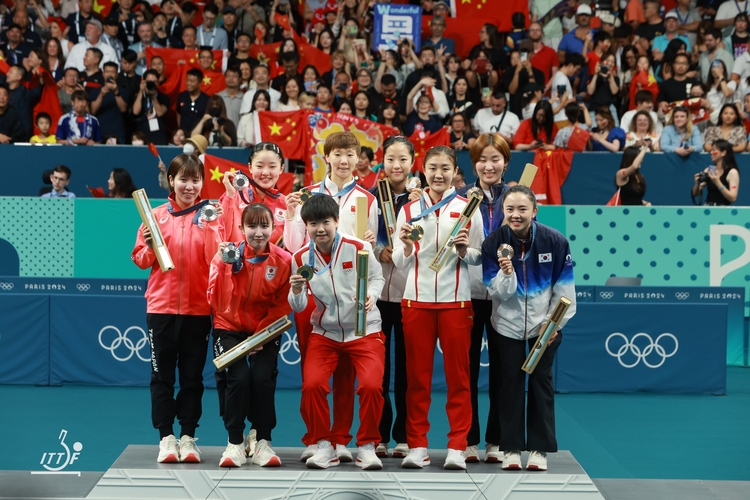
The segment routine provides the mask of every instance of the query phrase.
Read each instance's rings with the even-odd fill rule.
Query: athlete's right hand
[[[501,257],[497,260],[504,275],[509,276],[513,274],[514,270],[513,265],[510,259],[506,257]]]
[[[298,190],[298,192],[293,192],[286,196],[285,200],[287,207],[287,214],[286,216],[288,220],[291,220],[294,216],[296,212],[296,208],[298,207],[300,203],[301,194]]]
[[[142,230],[142,232],[146,245],[152,248],[153,248],[153,241],[150,229],[149,228],[144,226]]]
[[[228,171],[224,173],[223,179],[223,183],[228,197],[230,198],[234,198],[237,191],[232,184],[237,174],[237,172]]]
[[[392,247],[388,246],[381,251],[379,258],[380,262],[384,263],[388,263],[392,264],[393,263],[392,258],[392,253],[393,251]]]
[[[299,295],[302,291],[304,286],[307,282],[304,277],[298,274],[292,274],[290,277],[290,283],[292,290],[295,295]]]
[[[404,253],[407,257],[411,255],[413,249],[414,243],[409,237],[412,231],[412,227],[409,223],[404,223],[399,230],[399,238],[404,244]]]

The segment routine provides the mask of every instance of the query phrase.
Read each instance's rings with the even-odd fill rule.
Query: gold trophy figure
[[[145,227],[149,229],[151,233],[153,249],[162,272],[172,271],[175,266],[165,242],[158,223],[155,218],[148,199],[145,189],[139,189],[133,192],[133,198]]]
[[[549,319],[542,330],[521,369],[527,373],[532,374],[546,349],[550,338],[557,329],[559,324],[562,320],[571,304],[571,300],[565,297],[561,297],[558,303],[551,314]]]

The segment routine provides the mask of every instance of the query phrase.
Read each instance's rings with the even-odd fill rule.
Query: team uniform
[[[199,457],[192,441],[202,412],[201,400],[204,389],[202,376],[211,328],[211,310],[206,296],[210,264],[219,247],[218,220],[208,222],[200,217],[200,209],[206,203],[199,200],[190,208],[183,210],[178,206],[172,192],[167,203],[153,209],[154,217],[158,223],[167,247],[173,259],[175,268],[163,273],[158,264],[154,250],[146,244],[142,233],[143,225],[139,228],[131,259],[141,269],[151,268],[146,294],[147,306],[147,322],[151,347],[151,376],[152,420],[162,439],[171,435],[175,416],[181,425],[181,461],[198,461]],[[175,368],[179,368],[180,391],[174,398]],[[188,454],[182,457],[183,450]]]
[[[356,234],[356,199],[362,197],[368,199],[368,228],[376,234],[378,225],[377,206],[375,197],[356,184],[356,179],[347,184],[339,191],[338,186],[327,175],[323,181],[306,188],[313,194],[329,194],[339,203],[339,222],[338,230],[341,234],[353,236]],[[351,429],[353,421],[354,392],[353,384],[356,373],[345,358],[339,365],[334,376],[333,392],[334,408],[333,432],[336,437],[335,444],[345,446],[352,440]],[[298,207],[292,220],[287,220],[283,231],[285,247],[293,253],[306,246],[309,241],[309,235],[300,214],[302,208]],[[295,320],[299,348],[301,355],[301,368],[304,375],[307,342],[312,330],[309,319],[313,309],[311,304],[306,311],[296,311]],[[316,441],[306,434],[302,442],[307,446],[313,445]]]
[[[214,353],[217,357],[259,331],[291,312],[287,297],[291,272],[291,255],[273,244],[268,244],[267,253],[258,254],[243,241],[235,244],[242,249],[242,260],[233,264],[225,264],[217,254],[211,264],[208,286],[208,300],[214,312]],[[262,346],[262,350],[250,357],[250,366],[247,361],[239,361],[227,367],[218,387],[220,410],[231,444],[244,443],[245,417],[249,415],[257,440],[271,441],[271,432],[276,427],[275,396],[278,354],[280,342],[278,338]],[[260,458],[257,452],[253,459],[256,464]],[[281,465],[277,458],[275,463],[268,465]]]
[[[338,232],[330,256],[320,253],[312,241],[293,255],[292,272],[296,273],[299,267],[306,265],[315,268],[315,275],[307,284],[307,289],[296,295],[291,289],[287,298],[294,312],[302,312],[307,308],[309,300],[315,303],[311,319],[312,329],[306,350],[306,362],[303,368],[301,410],[310,441],[317,443],[323,440],[333,443],[338,439],[331,427],[330,414],[327,397],[329,392],[329,379],[342,359],[349,359],[356,372],[360,405],[360,427],[357,434],[357,446],[380,442],[378,425],[383,403],[381,392],[385,351],[379,310],[375,308],[367,312],[366,336],[355,337],[357,271],[357,251],[370,250],[369,261],[368,294],[374,298],[380,295],[384,282],[380,266],[372,252],[369,243]],[[334,452],[326,466],[339,464]],[[348,380],[353,391],[354,377]]]
[[[563,295],[573,302],[558,327],[559,331],[576,312],[576,301],[572,260],[568,242],[562,234],[550,227],[531,221],[530,240],[520,241],[508,226],[503,226],[491,233],[482,245],[484,283],[487,287],[493,302],[492,324],[495,331],[499,333],[499,349],[496,354],[501,370],[500,405],[501,449],[506,450],[534,450],[542,452],[557,452],[557,444],[555,432],[554,393],[552,378],[552,367],[555,354],[562,339],[561,332],[548,347],[528,381],[528,412],[526,412],[525,375],[521,368],[527,356],[527,347],[532,348],[541,327]],[[512,244],[515,256],[512,260],[514,272],[508,277],[499,268],[497,250],[503,243]]]
[[[391,435],[397,443],[406,443],[406,359],[402,321],[401,302],[406,282],[406,273],[391,263],[380,262],[385,283],[377,304],[382,320],[382,327],[385,337],[385,363],[382,390],[384,401],[380,425],[381,443],[389,444]],[[382,250],[389,245],[387,229],[377,186],[369,190],[376,198],[380,215],[376,245],[374,249],[375,256],[379,256]],[[390,395],[391,353],[392,331],[393,335],[395,368],[394,377],[394,394],[396,414],[395,422]],[[409,192],[394,194],[392,200],[396,217],[408,202]],[[398,239],[398,225],[392,235],[393,242]],[[394,451],[394,457],[402,456],[399,451]]]
[[[490,362],[489,371],[489,392],[490,405],[485,436],[486,445],[498,445],[500,440],[498,396],[500,387],[500,372],[496,363],[491,362],[497,358],[498,351],[497,332],[493,329],[491,320],[492,304],[487,290],[482,281],[482,267],[473,266],[468,269],[471,277],[471,293],[474,318],[469,355],[470,359],[470,373],[472,408],[472,424],[467,439],[469,446],[476,445],[480,442],[480,429],[478,407],[478,385],[482,340],[485,329],[487,333],[487,343]],[[502,224],[504,216],[502,204],[507,185],[502,181],[485,192],[480,206],[483,222],[483,234],[485,238]],[[488,448],[489,455],[484,459],[489,462],[496,462],[502,460],[498,450],[493,453]],[[482,189],[478,179],[474,185],[467,185],[457,190],[459,195],[465,196],[468,190],[474,187]]]
[[[465,257],[461,259],[453,247],[446,263],[438,274],[429,268],[431,261],[447,238],[467,203],[467,199],[456,196],[455,189],[451,188],[446,191],[438,205],[433,205],[427,188],[420,200],[410,202],[399,212],[397,228],[409,220],[425,229],[421,241],[415,242],[412,254],[406,258],[403,243],[399,238],[394,243],[393,260],[396,267],[408,273],[402,304],[403,323],[407,365],[407,399],[408,409],[406,431],[409,448],[426,448],[433,364],[433,354],[438,338],[442,346],[448,394],[446,409],[450,426],[448,449],[463,451],[466,447],[466,438],[471,426],[471,413],[467,411],[471,404],[469,362],[469,349],[473,316],[471,297],[469,266],[481,264],[482,214],[477,210],[472,218],[469,229],[469,246]],[[414,220],[430,210],[434,210],[420,219]]]
[[[283,236],[285,224],[286,204],[284,195],[275,188],[266,190],[257,185],[253,186],[251,180],[251,185],[246,189],[237,192],[232,199],[224,192],[219,201],[224,210],[224,214],[220,219],[219,230],[224,241],[244,241],[244,234],[240,228],[242,213],[245,207],[253,203],[262,203],[272,211],[275,227],[271,235],[270,242],[276,245],[281,245]]]

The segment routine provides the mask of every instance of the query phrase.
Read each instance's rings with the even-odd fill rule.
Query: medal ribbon
[[[422,212],[408,221],[408,225],[418,221],[449,203],[451,201],[457,196],[457,192],[454,190],[451,194],[446,197],[444,197],[437,203],[428,209],[424,200],[428,194],[424,193],[420,199],[420,205]]]
[[[340,235],[337,230],[336,234],[331,252],[331,259],[324,268],[319,271],[314,271],[314,259],[315,261],[314,248],[315,248],[313,239],[309,244],[308,265],[315,273],[315,274],[319,275],[323,273],[330,268],[336,253],[337,248],[340,242]]]
[[[196,213],[193,219],[193,224],[198,224],[200,216],[200,212],[199,210],[209,203],[209,200],[204,200],[188,208],[175,212],[172,203],[168,204],[168,212],[175,217],[179,217],[188,214],[192,212],[196,212]]]
[[[236,262],[232,264],[232,270],[234,274],[240,272],[243,267],[243,260],[247,260],[250,264],[256,264],[261,263],[268,259],[269,255],[257,255],[253,257],[248,259],[244,259],[245,240],[239,245],[238,251],[241,257]]]

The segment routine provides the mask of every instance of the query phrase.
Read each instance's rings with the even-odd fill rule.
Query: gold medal
[[[514,256],[514,250],[512,246],[506,243],[498,247],[497,254],[498,258],[505,257],[511,260]]]
[[[305,265],[298,268],[297,274],[303,277],[308,282],[312,279],[314,275],[314,271],[312,267]]]
[[[416,242],[420,240],[424,234],[424,230],[421,226],[415,225],[412,228],[408,237],[410,240]]]

